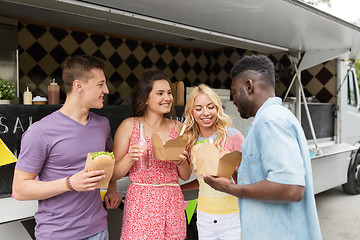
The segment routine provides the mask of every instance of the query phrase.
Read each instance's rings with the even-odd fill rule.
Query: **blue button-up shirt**
[[[305,193],[303,199],[299,202],[295,202],[281,203],[277,204],[244,198],[239,198],[239,202],[241,218],[242,240],[263,240],[267,239],[282,240],[300,240],[321,239],[321,235],[316,208],[313,190],[311,165],[307,142],[302,128],[295,116],[289,110],[282,106],[282,102],[280,98],[274,97],[267,100],[257,112],[252,123],[247,130],[247,135],[242,145],[242,160],[238,174],[238,185],[250,184],[266,180],[277,183],[283,184],[300,185],[305,187]]]

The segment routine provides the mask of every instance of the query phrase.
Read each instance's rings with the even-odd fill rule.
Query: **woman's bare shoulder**
[[[177,120],[173,120],[173,123],[175,127],[176,132],[179,133],[183,125],[183,123],[181,123],[181,122]]]
[[[132,130],[134,123],[134,118],[127,118],[123,120],[117,129],[117,132],[125,132],[132,131]]]

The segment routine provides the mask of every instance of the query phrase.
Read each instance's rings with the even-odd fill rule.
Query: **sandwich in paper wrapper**
[[[91,171],[94,170],[104,170],[106,177],[97,183],[97,188],[107,188],[110,180],[113,174],[114,164],[115,166],[115,161],[113,153],[111,152],[99,151],[101,152],[89,153],[88,153],[85,165],[85,172]]]
[[[219,151],[215,145],[211,143],[201,143],[196,145],[192,148],[191,155],[191,159],[194,171],[201,175],[208,175],[229,178],[231,177],[236,167],[240,164],[242,157],[241,152],[237,151],[232,152],[226,151],[219,152]]]
[[[164,143],[163,142],[161,138],[158,134],[154,133],[151,138],[154,155],[155,158],[160,160],[169,161],[176,161],[180,160],[179,155],[181,155],[185,149],[186,146],[188,141],[186,136],[182,135],[175,139],[171,139]]]

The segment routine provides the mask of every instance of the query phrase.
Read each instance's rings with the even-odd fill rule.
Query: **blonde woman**
[[[230,122],[229,116],[224,113],[220,99],[212,89],[205,84],[201,84],[193,89],[190,93],[186,104],[184,113],[186,128],[185,132],[189,137],[189,143],[187,148],[191,153],[191,148],[198,143],[207,142],[211,138],[219,151],[241,151],[241,144],[244,138],[240,132],[233,128],[229,128]],[[182,190],[189,190],[199,188],[198,204],[197,209],[197,224],[199,240],[223,239],[230,240],[235,239],[240,240],[240,221],[238,199],[231,195],[221,192],[215,190],[205,183],[203,179],[197,176],[198,180],[182,185]]]

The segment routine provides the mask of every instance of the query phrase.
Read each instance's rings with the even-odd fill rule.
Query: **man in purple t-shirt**
[[[100,170],[87,172],[83,171],[88,152],[111,150],[112,141],[109,122],[107,118],[89,112],[90,107],[99,109],[103,107],[104,95],[109,93],[106,83],[106,79],[103,70],[105,66],[104,62],[97,58],[83,55],[74,57],[68,60],[64,67],[62,76],[67,97],[65,103],[60,109],[31,125],[22,137],[20,154],[15,170],[13,184],[13,196],[19,200],[39,200],[39,206],[35,216],[36,223],[35,232],[36,239],[108,239],[107,224],[107,213],[103,207],[99,191],[96,187],[97,183],[105,177],[104,171]],[[104,199],[108,208],[116,208],[121,200],[120,195]],[[39,180],[34,179],[38,176]]]

